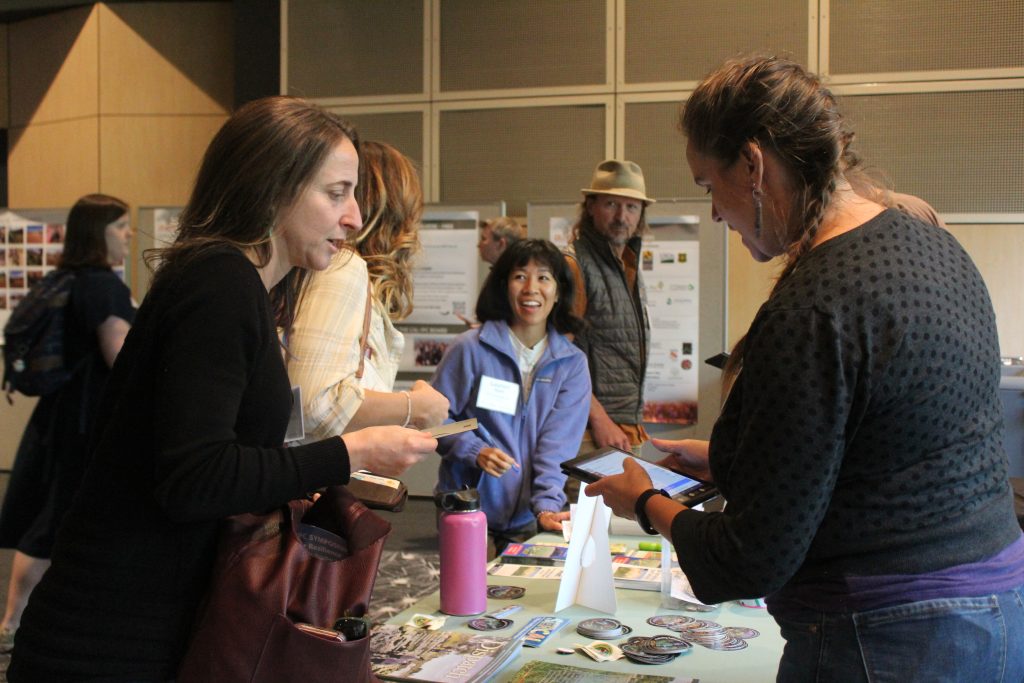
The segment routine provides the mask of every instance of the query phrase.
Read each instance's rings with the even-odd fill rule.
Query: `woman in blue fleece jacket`
[[[509,542],[522,541],[541,530],[560,532],[566,499],[563,490],[566,476],[560,470],[560,462],[572,458],[587,423],[591,386],[586,357],[565,335],[577,333],[583,323],[571,313],[575,286],[561,253],[547,240],[524,240],[509,247],[499,258],[485,282],[475,311],[483,326],[462,333],[448,349],[431,382],[450,401],[449,416],[456,421],[477,417],[481,428],[438,441],[442,459],[437,490],[446,492],[467,485],[478,488],[488,521],[490,557],[500,552]]]

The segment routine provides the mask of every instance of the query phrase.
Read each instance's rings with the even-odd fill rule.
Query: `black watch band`
[[[650,535],[658,535],[659,532],[652,526],[645,510],[645,506],[650,498],[657,495],[668,496],[666,492],[660,489],[650,488],[642,493],[637,499],[634,508],[636,520],[644,532]]]

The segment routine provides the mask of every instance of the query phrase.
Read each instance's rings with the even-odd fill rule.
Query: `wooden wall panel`
[[[12,129],[10,133],[11,142],[8,160],[9,184],[9,206],[25,208],[43,208],[69,206],[81,196],[99,190],[98,117],[89,117]]]
[[[101,114],[224,114],[231,110],[233,99],[233,30],[231,4],[227,2],[205,3],[156,3],[99,5],[99,109]]]
[[[1024,226],[1018,225],[953,225],[948,228],[954,234],[974,260],[988,287],[996,314],[1001,354],[1005,356],[1024,356],[1024,319],[1021,315],[1021,294],[1024,290]],[[730,347],[745,333],[760,306],[767,298],[782,264],[777,260],[767,264],[754,262],[736,232],[729,231],[729,270],[728,343]]]
[[[1024,356],[1024,323],[1021,300],[1024,289],[1024,225],[952,225],[950,229],[974,260],[988,287],[996,315],[1001,355],[1006,356]]]
[[[10,126],[14,128],[22,126],[96,115],[98,108],[98,24],[94,8],[83,8],[43,16],[10,24],[9,29]]]
[[[9,62],[8,55],[9,33],[7,24],[0,24],[0,128],[9,128]]]
[[[226,119],[224,115],[204,116],[100,116],[99,130],[100,168],[99,185],[104,192],[128,199],[134,207],[148,205],[182,205],[187,199],[203,154],[210,140]]]
[[[754,260],[747,248],[743,245],[739,234],[730,229],[728,249],[728,275],[727,340],[730,349],[746,332],[760,307],[767,298],[781,268],[781,261],[777,260],[767,263],[760,263]],[[727,229],[723,223],[721,229]]]

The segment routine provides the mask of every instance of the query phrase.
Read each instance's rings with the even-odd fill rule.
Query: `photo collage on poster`
[[[12,213],[0,213],[0,324],[5,324],[11,313],[31,288],[47,274],[59,265],[64,246],[66,228],[63,223],[51,223],[27,219]],[[124,267],[120,266],[113,269],[124,279]]]

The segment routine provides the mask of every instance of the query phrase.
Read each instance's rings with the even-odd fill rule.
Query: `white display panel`
[[[488,271],[487,264],[481,261],[477,248],[480,221],[493,219],[504,215],[505,207],[503,201],[492,204],[472,205],[429,204],[425,206],[420,233],[422,252],[415,258],[413,272],[414,288],[413,311],[409,317],[395,326],[406,336],[405,348],[401,359],[398,378],[409,382],[429,378],[451,340],[469,327],[465,320],[472,319],[480,286]]]

